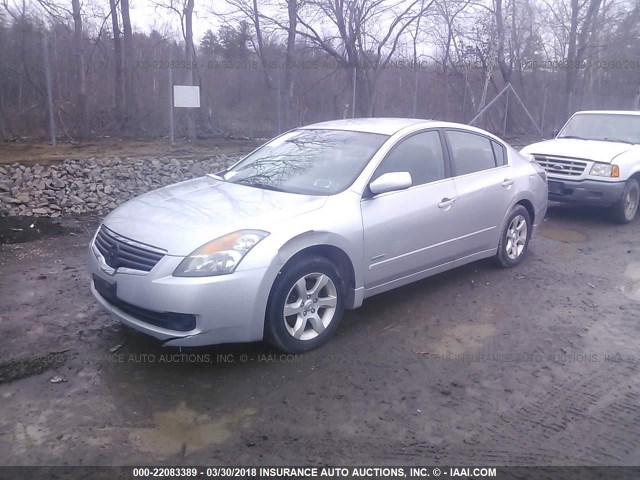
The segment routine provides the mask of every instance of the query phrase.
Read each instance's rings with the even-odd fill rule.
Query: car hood
[[[108,215],[103,223],[115,232],[136,241],[164,249],[171,255],[186,256],[202,245],[225,234],[242,229],[258,229],[271,232],[274,223],[323,207],[327,197],[302,195],[267,190],[226,182],[205,176],[152,191],[126,202]]]
[[[609,163],[619,155],[634,148],[634,146],[629,144],[594,140],[566,139],[554,139],[533,144],[526,147],[522,150],[522,153],[535,154],[576,158],[600,162]]]

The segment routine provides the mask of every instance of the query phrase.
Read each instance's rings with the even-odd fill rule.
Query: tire
[[[265,321],[265,339],[275,347],[287,353],[301,353],[318,347],[327,341],[336,331],[344,313],[345,288],[334,264],[324,257],[308,255],[282,269],[273,285],[268,304]],[[285,305],[290,315],[285,316]]]
[[[501,234],[497,252],[494,258],[497,265],[506,268],[513,267],[521,263],[526,254],[532,231],[532,226],[529,213],[525,207],[521,205],[515,205],[506,218]],[[516,239],[515,246],[513,240]]]
[[[637,179],[631,177],[626,183],[623,194],[620,200],[611,207],[611,216],[614,221],[621,224],[626,224],[632,221],[635,217],[637,212],[640,199],[640,186]]]

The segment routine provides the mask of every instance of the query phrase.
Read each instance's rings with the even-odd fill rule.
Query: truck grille
[[[581,160],[562,157],[554,157],[538,155],[533,154],[535,159],[549,174],[557,174],[573,176],[578,176],[583,173],[587,166],[587,162]]]
[[[99,230],[94,243],[97,249],[103,256],[107,265],[115,269],[122,267],[148,272],[153,268],[164,255],[160,250],[153,247],[144,245],[121,236],[102,225]]]

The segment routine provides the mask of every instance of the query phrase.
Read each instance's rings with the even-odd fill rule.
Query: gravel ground
[[[240,157],[234,156],[218,155],[210,158],[192,159],[179,159],[170,157],[149,159],[142,158],[118,157],[79,159],[67,159],[61,162],[47,166],[16,163],[10,165],[0,166],[0,215],[17,216],[33,216],[57,218],[66,213],[74,214],[87,213],[105,214],[127,200],[150,190],[192,178],[219,171],[236,161]]]
[[[524,263],[512,270],[499,270],[485,260],[367,300],[361,309],[348,313],[337,336],[324,347],[302,356],[284,357],[263,344],[172,350],[107,318],[91,296],[84,265],[87,243],[99,220],[92,216],[61,217],[67,233],[0,247],[0,362],[0,465],[219,464],[346,464],[631,465],[640,463],[640,309],[640,220],[626,226],[612,225],[602,214],[590,210],[553,206]]]

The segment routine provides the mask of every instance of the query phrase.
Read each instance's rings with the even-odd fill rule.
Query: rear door
[[[453,233],[456,222],[456,191],[444,154],[441,133],[435,129],[416,133],[401,139],[383,160],[372,177],[371,182],[386,172],[410,172],[414,184],[408,189],[376,195],[365,195],[361,203],[364,232],[364,260],[367,267],[365,275],[365,287],[371,288],[444,263],[453,259],[456,253]]]
[[[500,229],[512,200],[515,181],[512,170],[507,161],[506,149],[498,142],[478,133],[454,129],[446,129],[445,133],[449,150],[457,197],[457,214],[456,235],[459,239],[460,258],[497,247]]]

